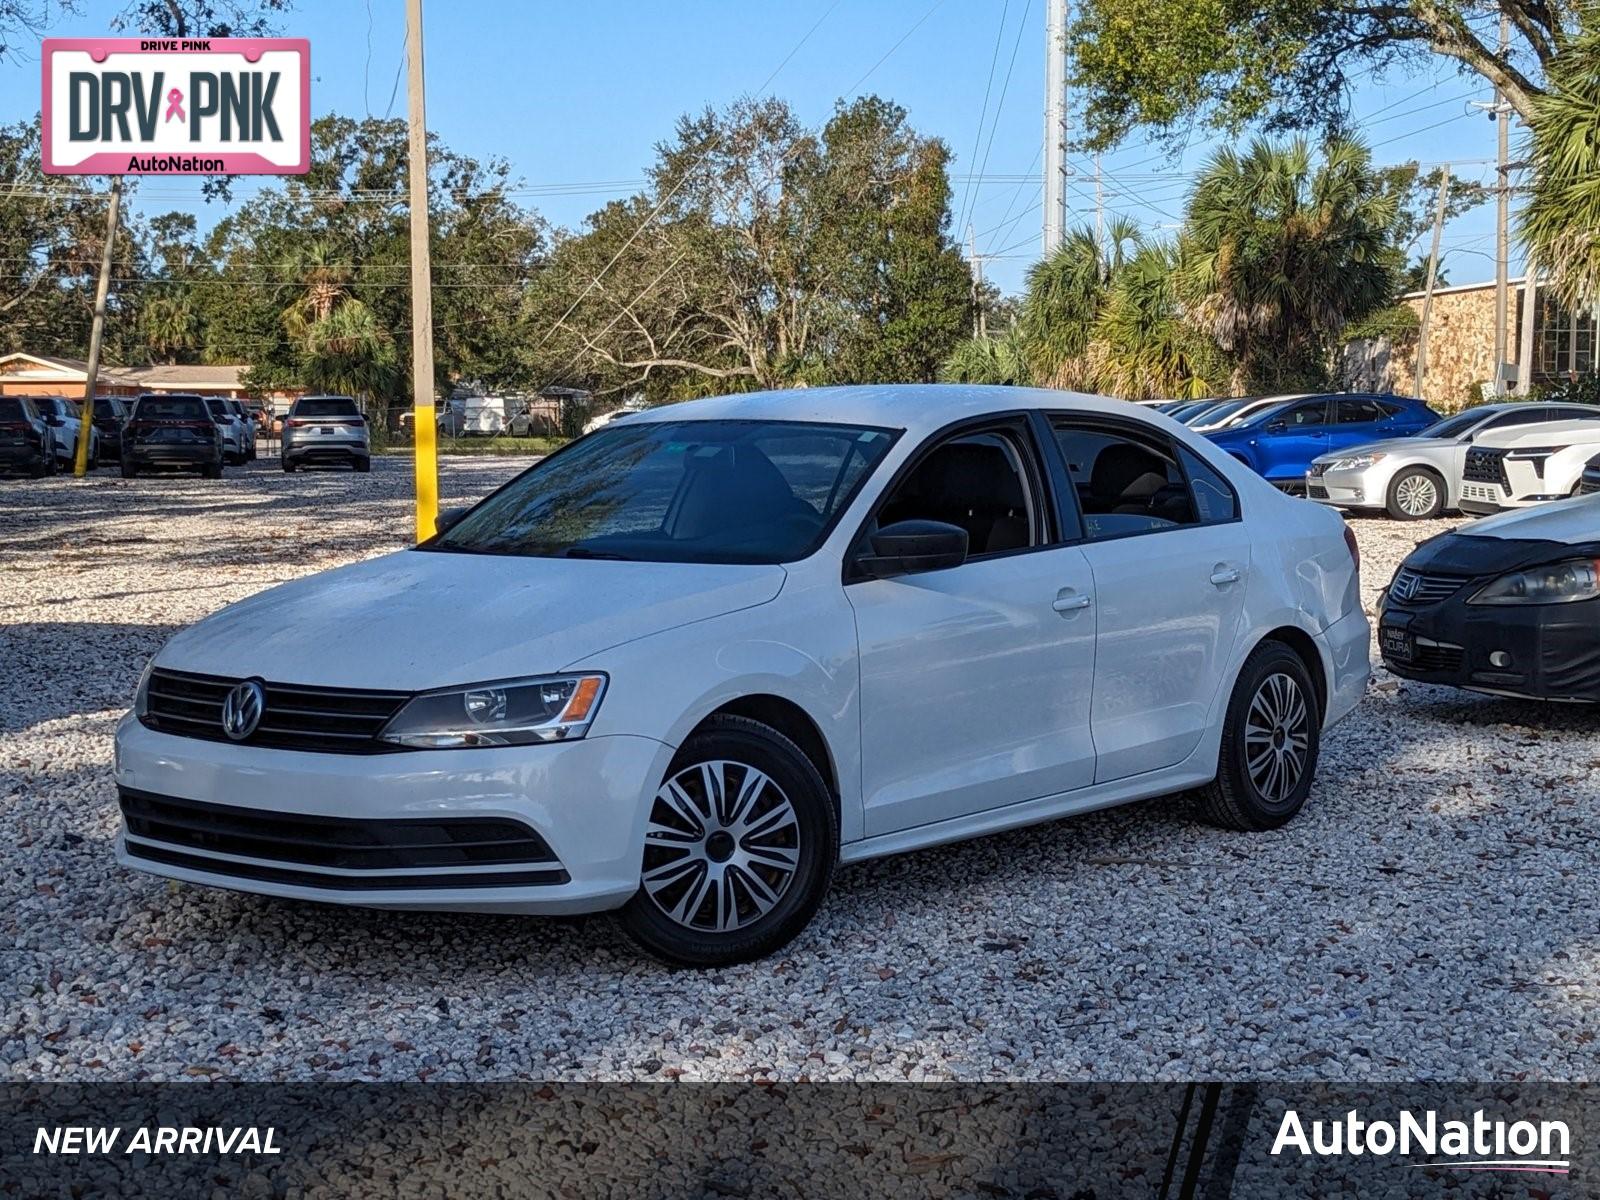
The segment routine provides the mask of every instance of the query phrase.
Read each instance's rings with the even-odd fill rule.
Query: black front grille
[[[1600,493],[1600,469],[1585,469],[1579,487],[1579,494],[1589,494]]]
[[[1414,669],[1433,672],[1453,672],[1460,669],[1463,659],[1463,651],[1460,647],[1420,643],[1416,644],[1414,656],[1409,664]]]
[[[1474,448],[1467,452],[1463,473],[1464,480],[1479,483],[1496,484],[1509,493],[1510,485],[1505,466],[1506,451],[1502,449]]]
[[[1405,606],[1425,606],[1437,603],[1453,595],[1468,581],[1462,577],[1434,574],[1426,574],[1402,567],[1391,582],[1388,592],[1389,602]]]
[[[409,697],[409,693],[302,686],[262,681],[266,701],[258,728],[239,744],[264,747],[338,753],[383,753],[402,748],[376,739],[378,734]],[[242,680],[157,669],[150,675],[144,724],[157,731],[217,741],[230,741],[220,720],[225,696]]]
[[[118,789],[127,834],[159,846],[129,840],[128,852],[135,856],[211,872],[337,888],[498,886],[567,882],[568,876],[545,840],[525,823],[508,818],[365,819],[264,811]],[[522,870],[418,875],[323,875],[320,871],[396,872],[426,868],[480,868],[512,865]],[[267,860],[283,867],[265,867],[209,857],[225,855]]]
[[[1315,483],[1308,483],[1307,488],[1308,497],[1314,499],[1327,499],[1329,495],[1327,489],[1324,485]]]

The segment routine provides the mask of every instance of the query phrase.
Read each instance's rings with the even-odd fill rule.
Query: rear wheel
[[[295,466],[289,460],[285,459],[280,461],[283,472],[287,473],[291,473],[295,470]]]
[[[638,892],[619,913],[625,930],[643,949],[670,963],[704,968],[761,958],[791,941],[813,917],[829,885],[839,849],[838,819],[832,797],[816,767],[792,741],[770,727],[742,717],[714,716],[681,746],[652,802]]]
[[[354,470],[359,473],[370,473],[370,459],[362,458],[358,458],[353,461]]]
[[[138,474],[138,467],[127,458],[123,458],[121,462],[120,471],[121,476],[128,479],[135,478]]]
[[[1407,468],[1397,473],[1389,485],[1385,507],[1392,518],[1403,520],[1432,519],[1442,514],[1445,506],[1445,491],[1443,480],[1435,473],[1424,468]]]
[[[1280,641],[1267,641],[1255,649],[1245,662],[1230,699],[1223,728],[1216,778],[1199,793],[1204,813],[1216,824],[1240,830],[1266,830],[1282,826],[1301,809],[1309,793],[1320,749],[1320,707],[1311,677],[1299,655]]]
[[[201,473],[204,478],[212,480],[216,480],[221,478],[223,473],[223,463],[219,461],[207,465],[203,467]]]

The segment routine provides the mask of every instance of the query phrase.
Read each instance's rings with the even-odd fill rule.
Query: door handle
[[[1210,582],[1219,587],[1238,582],[1241,576],[1240,570],[1236,567],[1229,566],[1225,564],[1217,564],[1210,576]]]
[[[1086,609],[1092,604],[1092,598],[1089,594],[1079,593],[1070,588],[1063,588],[1058,594],[1052,605],[1053,609],[1059,613],[1065,614]]]

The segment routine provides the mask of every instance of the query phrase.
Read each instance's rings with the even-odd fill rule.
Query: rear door
[[[1081,512],[1084,552],[1092,572],[1097,640],[1091,712],[1097,784],[1179,764],[1199,746],[1238,632],[1251,565],[1251,546],[1234,490],[1221,475],[1185,445],[1142,423],[1059,413],[1049,419]]]
[[[1387,406],[1372,396],[1342,396],[1333,399],[1333,419],[1329,431],[1328,450],[1340,450],[1377,440],[1386,436],[1403,436],[1413,430],[1397,428],[1394,417],[1401,411],[1398,406]]]

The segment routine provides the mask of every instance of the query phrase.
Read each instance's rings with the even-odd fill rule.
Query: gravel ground
[[[1266,836],[1222,832],[1197,823],[1180,797],[845,869],[812,929],[778,958],[703,975],[666,970],[636,955],[605,918],[559,921],[359,911],[181,886],[117,868],[110,736],[144,662],[175,629],[276,582],[404,545],[410,528],[408,464],[384,458],[370,474],[283,474],[266,461],[214,483],[188,479],[0,481],[0,1063],[12,1079],[913,1079],[1561,1080],[1593,1076],[1600,979],[1600,757],[1594,711],[1493,700],[1378,676],[1364,706],[1328,737],[1308,809],[1286,829]],[[1405,525],[1359,519],[1368,603],[1413,543],[1451,524]],[[446,502],[477,496],[524,464],[484,459],[445,461]]]

